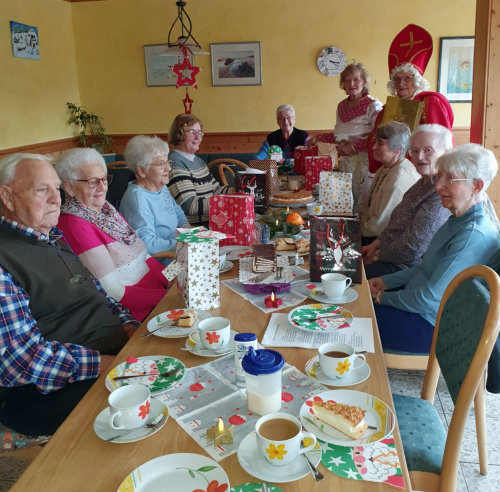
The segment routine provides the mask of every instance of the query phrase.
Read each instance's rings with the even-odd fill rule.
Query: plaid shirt
[[[32,317],[29,305],[30,298],[27,292],[15,282],[12,276],[0,266],[0,386],[8,387],[35,384],[42,393],[48,393],[62,388],[68,383],[97,377],[99,372],[100,358],[99,352],[79,345],[45,340],[39,331],[36,320]],[[4,223],[20,233],[38,240],[52,243],[61,238],[62,232],[54,227],[48,235],[1,217],[0,224]],[[124,324],[131,322],[137,325],[139,324],[122,305],[112,298],[106,295],[98,280],[93,278],[97,290],[106,296],[108,305],[114,314],[119,316]]]

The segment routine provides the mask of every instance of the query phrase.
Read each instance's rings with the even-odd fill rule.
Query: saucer
[[[226,260],[226,261],[222,267],[222,268],[219,269],[219,273],[223,273],[228,271],[232,269],[234,265],[235,264],[230,261]]]
[[[292,463],[282,466],[274,466],[268,463],[259,453],[257,447],[257,440],[255,432],[252,432],[243,439],[238,448],[237,455],[239,463],[246,472],[255,477],[266,482],[281,483],[294,481],[302,478],[310,473],[310,468],[305,459],[299,455]],[[305,453],[311,461],[316,467],[321,459],[321,449],[318,444],[316,450]]]
[[[194,349],[189,345],[187,339],[185,344],[186,350],[187,350],[196,355],[204,357],[217,357],[231,353],[234,351],[234,338],[237,332],[231,329],[231,338],[227,346],[222,348],[218,350],[211,350],[205,347],[195,348]]]
[[[325,385],[330,386],[343,387],[358,384],[368,379],[371,373],[371,369],[367,363],[359,359],[355,359],[353,370],[349,376],[341,379],[334,379],[328,377],[322,372],[319,361],[319,357],[318,355],[308,360],[305,366],[305,372],[308,376],[310,378]]]
[[[311,289],[308,293],[309,297],[322,303],[329,304],[343,304],[351,302],[358,298],[358,293],[353,288],[349,287],[344,293],[341,297],[334,299],[329,298],[326,296],[321,288],[317,288]]]
[[[101,411],[94,421],[94,430],[98,437],[104,440],[110,439],[115,435],[119,435],[123,433],[123,437],[119,437],[108,442],[117,443],[128,443],[138,441],[150,436],[158,431],[164,426],[168,419],[169,413],[168,408],[161,402],[153,398],[152,397],[150,415],[146,423],[151,422],[151,423],[158,419],[160,414],[167,417],[163,423],[156,428],[150,427],[142,427],[128,431],[124,429],[114,429],[109,425],[110,409],[108,407]]]

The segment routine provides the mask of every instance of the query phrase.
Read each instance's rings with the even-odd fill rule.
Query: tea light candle
[[[221,444],[229,444],[233,443],[234,428],[233,424],[226,428],[221,418],[218,418],[218,422],[216,426],[209,428],[206,432],[206,436],[208,440],[213,440],[215,448]]]
[[[265,302],[266,308],[276,308],[282,305],[282,299],[278,299],[275,295],[273,291],[270,296],[265,297]]]
[[[280,220],[276,219],[276,228],[279,224],[279,221]]]
[[[289,206],[287,206],[286,211],[288,214],[290,211],[290,210]]]

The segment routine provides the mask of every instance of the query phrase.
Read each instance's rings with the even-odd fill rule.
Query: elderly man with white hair
[[[60,212],[60,179],[46,157],[34,154],[13,154],[0,161],[0,195],[2,214],[0,223],[0,423],[29,436],[53,433],[100,375],[105,372],[138,323],[123,306],[105,295],[102,288],[67,245],[60,240],[62,234],[56,227]]]
[[[305,145],[309,142],[310,138],[306,131],[295,128],[294,125],[296,121],[295,112],[295,108],[289,104],[279,105],[276,111],[277,122],[279,129],[269,134],[263,144],[256,156],[257,159],[268,159],[268,152],[271,147],[275,145],[283,149],[283,159],[293,158],[295,147]]]
[[[375,303],[375,311],[380,334],[384,349],[413,353],[428,354],[438,309],[444,291],[451,280],[461,271],[475,264],[488,264],[493,256],[500,248],[500,236],[483,205],[485,191],[497,172],[498,164],[492,152],[477,144],[464,144],[442,155],[437,161],[437,172],[431,179],[443,206],[451,212],[451,216],[436,233],[430,242],[421,263],[405,270],[370,279],[369,284]]]

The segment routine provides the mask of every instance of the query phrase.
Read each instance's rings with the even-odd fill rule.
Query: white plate
[[[234,265],[235,264],[230,261],[226,260],[226,261],[222,267],[222,268],[219,269],[219,273],[223,273],[228,271],[232,269]]]
[[[122,437],[118,437],[109,442],[116,443],[127,443],[141,440],[152,435],[161,429],[165,424],[168,419],[169,413],[168,408],[161,402],[153,398],[151,400],[151,406],[150,415],[146,422],[147,423],[152,423],[157,420],[160,420],[159,416],[161,415],[166,417],[164,422],[159,426],[155,428],[149,427],[142,427],[130,431],[113,429],[109,423],[110,411],[109,406],[99,413],[94,422],[94,430],[98,437],[104,440],[109,439],[116,435],[126,434]]]
[[[292,203],[285,203],[287,204],[282,203],[278,203],[270,201],[269,202],[269,206],[275,208],[281,208],[286,209],[287,207],[292,208],[300,208],[304,207],[309,203],[311,203],[315,201],[314,196],[313,199],[306,202],[307,201]]]
[[[316,288],[309,290],[308,295],[313,299],[325,304],[343,304],[351,302],[357,299],[358,295],[357,291],[350,287],[348,287],[342,296],[336,299],[331,299],[326,296],[321,288]]]
[[[183,362],[173,357],[163,356],[155,356],[151,355],[137,358],[141,364],[147,364],[147,361],[163,360],[167,364],[163,369],[159,371],[160,373],[172,370],[178,367],[178,371],[167,378],[162,378],[160,388],[156,389],[153,386],[156,380],[149,376],[126,379],[127,384],[141,384],[150,388],[152,395],[156,396],[167,391],[179,383],[184,379],[186,372],[186,368]],[[105,382],[105,386],[109,391],[113,391],[123,385],[124,381],[113,381],[114,377],[125,375],[126,366],[126,362],[122,362],[107,374]]]
[[[226,260],[236,261],[241,259],[241,257],[247,256],[252,250],[252,248],[248,246],[238,245],[230,245],[224,246],[219,248],[219,255],[226,254]]]
[[[239,463],[246,472],[259,479],[268,482],[281,483],[294,481],[302,478],[310,473],[310,468],[306,461],[302,456],[298,456],[292,463],[284,466],[274,466],[269,463],[259,453],[257,447],[257,440],[255,432],[252,432],[243,439],[238,448],[237,455]],[[321,459],[321,450],[318,444],[317,449],[310,452],[306,453],[313,464],[317,466]]]
[[[288,313],[288,321],[293,326],[304,331],[311,332],[330,332],[345,328],[349,328],[354,318],[350,311],[342,307],[335,304],[328,304],[318,303],[316,304],[302,305],[295,308]],[[333,313],[331,317],[326,316],[329,312]],[[323,318],[315,319],[318,316],[324,316]]]
[[[326,391],[308,399],[302,406],[300,410],[300,419],[304,427],[309,431],[313,433],[321,440],[334,444],[351,447],[379,441],[385,438],[393,431],[395,424],[395,417],[391,408],[383,401],[373,396],[363,392],[342,389]],[[369,426],[374,426],[375,429],[367,429],[359,439],[354,440],[321,421],[316,421],[311,408],[311,404],[313,400],[320,401],[333,401],[353,406],[357,406],[366,411],[365,420]]]
[[[289,250],[291,251],[276,251],[277,256],[278,255],[290,257],[295,257],[297,252],[297,251],[293,250],[295,251]],[[304,256],[309,254],[309,252],[305,252],[307,253],[299,253],[299,256]]]
[[[201,347],[196,349],[192,349],[190,345],[188,344],[187,339],[185,346],[187,350],[196,355],[204,357],[217,357],[231,353],[234,351],[234,338],[237,332],[231,329],[231,338],[227,346],[223,348],[216,351],[209,349],[205,347]]]
[[[152,335],[165,338],[178,338],[187,337],[192,330],[197,328],[200,321],[213,316],[206,311],[196,310],[197,314],[197,317],[193,326],[191,327],[183,327],[165,326],[165,328],[160,329]],[[148,323],[147,326],[148,331],[151,332],[160,327],[161,323],[166,323],[170,321],[169,315],[174,318],[190,308],[180,308],[173,310],[164,312],[151,319]]]
[[[359,358],[355,358],[354,367],[350,374],[344,378],[340,379],[335,379],[327,377],[322,371],[319,362],[319,357],[317,354],[316,356],[308,360],[305,365],[305,373],[312,379],[328,386],[344,387],[358,384],[366,380],[371,375],[371,370],[368,364]]]
[[[188,453],[178,453],[161,456],[149,461],[137,468],[125,478],[119,487],[118,492],[165,492],[166,490],[180,492],[191,492],[197,489],[206,490],[209,483],[217,482],[216,490],[219,485],[227,485],[226,492],[230,489],[229,479],[223,468],[212,459],[198,454]]]

